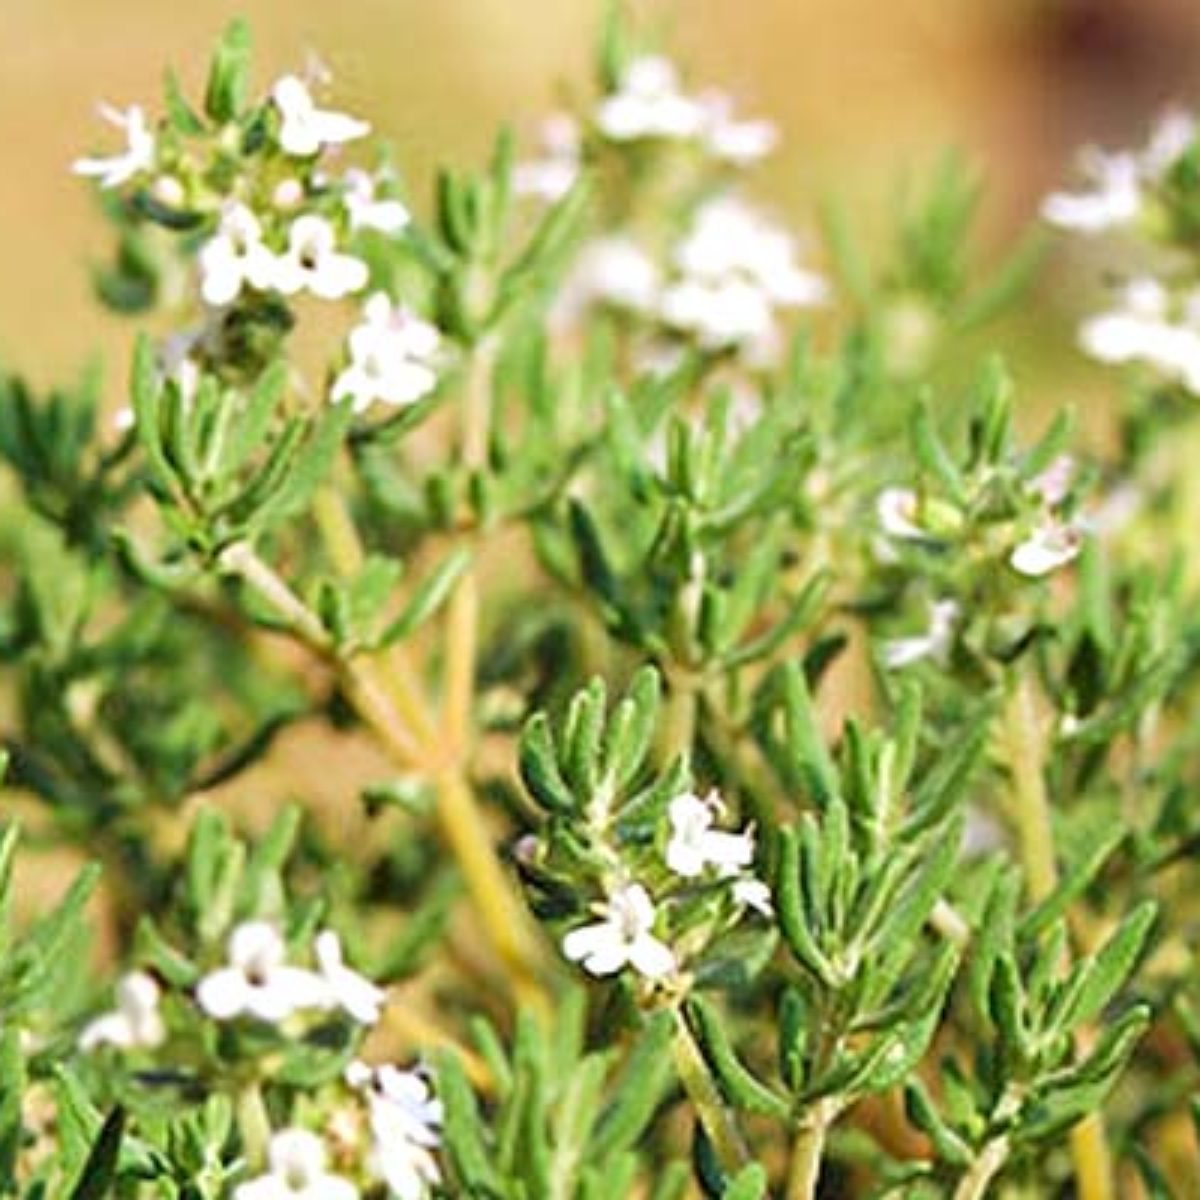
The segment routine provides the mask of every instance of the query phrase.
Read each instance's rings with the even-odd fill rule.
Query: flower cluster
[[[275,924],[257,919],[237,925],[230,934],[227,947],[228,961],[203,976],[195,988],[195,1003],[206,1017],[222,1022],[243,1018],[280,1026],[298,1013],[338,1011],[362,1027],[374,1025],[379,1019],[386,997],[385,991],[345,964],[339,937],[330,929],[317,934],[313,944],[314,970],[287,962],[287,945]],[[167,1027],[159,1008],[163,992],[156,978],[142,970],[125,975],[117,986],[117,1008],[91,1021],[83,1030],[78,1043],[84,1051],[107,1045],[123,1050],[156,1048],[167,1039]]]
[[[560,324],[580,319],[595,304],[604,305],[633,315],[655,330],[710,353],[734,352],[750,366],[766,366],[777,358],[782,340],[781,311],[822,305],[829,297],[828,285],[821,276],[799,265],[795,238],[736,196],[725,195],[709,200],[696,211],[687,229],[672,247],[665,266],[629,235],[612,235],[592,241],[582,250],[555,310]]]
[[[330,395],[332,402],[350,398],[357,413],[363,411],[376,401],[392,406],[406,406],[433,392],[438,382],[437,368],[442,354],[442,340],[437,328],[403,305],[393,305],[385,293],[374,293],[364,307],[361,322],[351,330],[347,340],[348,363],[334,380]]]
[[[708,882],[726,895],[733,906],[732,919],[749,907],[766,916],[771,913],[769,888],[753,875],[754,841],[751,831],[731,832],[714,827],[725,808],[719,794],[712,790],[703,798],[691,792],[678,793],[667,807],[668,834],[661,852],[661,863],[667,870],[644,871],[645,877],[661,879],[654,898],[643,883],[625,877],[608,889],[604,899],[593,907],[600,920],[568,931],[561,942],[564,955],[595,976],[613,975],[629,967],[647,981],[667,981],[679,972],[684,956],[703,947],[672,946],[661,934],[660,907],[687,908],[689,885]]]
[[[317,935],[313,948],[317,969],[313,970],[288,964],[286,944],[278,929],[267,921],[250,921],[235,927],[228,940],[228,963],[206,975],[197,986],[196,999],[202,1010],[216,1020],[223,1021],[246,1017],[278,1025],[296,1013],[311,1010],[341,1010],[360,1025],[373,1025],[378,1019],[386,997],[384,991],[344,964],[339,937],[330,930]]]
[[[418,1072],[406,1072],[387,1064],[375,1068],[355,1061],[346,1070],[346,1082],[366,1098],[372,1143],[367,1162],[370,1174],[386,1183],[392,1194],[402,1200],[420,1200],[427,1188],[440,1182],[441,1174],[433,1152],[439,1144],[443,1113],[442,1103],[432,1096],[428,1080]]]
[[[210,350],[233,311],[254,312],[305,294],[331,302],[359,294],[369,285],[370,271],[357,243],[364,231],[392,238],[402,233],[410,223],[409,211],[395,194],[392,173],[349,166],[339,173],[331,169],[335,155],[370,132],[367,121],[318,105],[308,82],[292,73],[276,81],[265,99],[238,122],[239,137],[266,138],[253,155],[240,158],[235,172],[230,161],[235,129],[228,121],[217,121],[208,129],[194,113],[178,119],[175,112],[152,126],[140,106],[122,113],[105,107],[104,116],[122,129],[127,144],[122,152],[109,158],[81,158],[74,165],[75,172],[97,179],[102,187],[128,192],[127,220],[154,222],[189,234],[176,243],[184,255],[195,254],[195,293],[203,308],[202,332],[175,366],[194,369],[197,361],[221,358]],[[361,408],[375,398],[396,403],[392,396],[411,394],[411,385],[398,387],[390,367],[372,395],[362,380],[349,379],[343,392],[354,395]]]
[[[361,1111],[340,1109],[330,1115],[329,1127],[334,1133],[345,1130],[346,1136],[338,1138],[338,1171],[329,1170],[330,1149],[325,1140],[306,1127],[292,1126],[273,1132],[267,1150],[267,1171],[241,1183],[234,1189],[234,1200],[287,1200],[299,1196],[330,1200],[356,1200],[366,1190],[359,1183],[380,1182],[394,1200],[422,1200],[442,1178],[434,1153],[440,1142],[442,1103],[432,1097],[427,1080],[417,1072],[403,1071],[388,1063],[374,1068],[355,1060],[345,1071],[345,1081],[356,1098],[366,1103],[367,1138],[363,1140]]]
[[[711,88],[693,96],[682,91],[678,69],[667,59],[657,55],[642,55],[626,63],[613,91],[602,98],[595,112],[595,124],[602,136],[612,142],[623,143],[654,139],[697,143],[710,156],[736,166],[747,166],[767,156],[777,144],[777,131],[772,121],[737,119],[730,96]]]
[[[1199,132],[1194,115],[1175,109],[1161,118],[1143,150],[1108,153],[1092,148],[1085,153],[1084,168],[1094,188],[1084,193],[1054,193],[1043,202],[1042,214],[1048,222],[1066,230],[1087,235],[1119,232],[1132,234],[1160,259],[1162,246],[1184,258],[1194,254],[1193,205],[1194,156]],[[1174,267],[1162,277],[1143,272],[1119,282],[1113,307],[1085,319],[1079,329],[1079,346],[1091,357],[1104,364],[1136,364],[1149,369],[1152,375],[1195,395],[1200,393],[1200,290],[1197,286],[1193,269],[1181,271]]]
[[[894,543],[909,542],[935,547],[951,543],[971,544],[972,539],[988,553],[995,547],[1014,571],[1030,579],[1051,574],[1073,561],[1079,554],[1086,529],[1083,522],[1065,513],[1072,466],[1067,458],[1028,482],[1024,492],[1031,502],[1018,520],[984,523],[998,526],[999,538],[993,536],[993,530],[974,529],[970,512],[943,499],[921,494],[913,489],[890,487],[880,492],[875,503],[879,528],[887,539],[879,551],[884,560],[894,557]],[[944,606],[935,613],[929,636],[935,640],[925,653],[942,652],[958,614]],[[913,661],[912,646],[898,651],[903,661]]]

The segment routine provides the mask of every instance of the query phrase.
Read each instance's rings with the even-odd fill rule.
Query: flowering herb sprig
[[[844,208],[825,209],[827,252],[750,194],[747,174],[780,140],[757,110],[699,83],[613,7],[594,71],[527,156],[505,131],[481,167],[444,166],[424,206],[317,65],[256,84],[244,23],[222,37],[199,99],[169,75],[163,107],[105,108],[107,141],[75,162],[115,225],[116,256],[95,274],[101,300],[145,323],[113,418],[100,373],[45,393],[6,373],[0,386],[0,456],[14,482],[0,527],[0,636],[10,800],[23,819],[0,825],[0,1177],[23,1195],[255,1198],[588,1200],[627,1195],[738,1200],[868,1194],[973,1200],[1009,1187],[1097,1200],[1192,1180],[1175,1149],[1200,1066],[1193,942],[1198,671],[1192,471],[1164,428],[1190,428],[1192,274],[1133,280],[1123,307],[1089,321],[1082,339],[1104,359],[1148,368],[1116,449],[1098,457],[1058,418],[1025,443],[1012,381],[993,357],[962,404],[945,367],[1030,273],[1037,235],[989,270],[972,247],[980,181],[951,158],[905,196],[891,250],[866,258]],[[1120,228],[1192,259],[1195,138],[1191,120],[1173,117],[1142,153],[1093,157],[1096,193],[1054,196],[1044,215],[1090,234]],[[50,902],[25,901],[48,853],[70,860],[73,881]]]

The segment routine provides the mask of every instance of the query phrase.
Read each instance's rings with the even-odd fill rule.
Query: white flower
[[[82,1031],[79,1041],[80,1050],[89,1051],[105,1043],[121,1049],[153,1048],[162,1044],[166,1037],[166,1028],[158,1009],[160,989],[155,979],[145,972],[136,971],[122,977],[116,987],[117,1006],[115,1011],[103,1015],[90,1022]]]
[[[1072,561],[1079,554],[1082,543],[1082,533],[1078,527],[1048,517],[1035,529],[1032,534],[1013,549],[1009,558],[1010,565],[1021,574],[1030,577],[1040,577],[1052,572]]]
[[[372,1025],[378,1021],[381,1009],[386,1000],[386,992],[364,976],[345,965],[340,940],[335,932],[326,929],[315,938],[314,949],[320,975],[326,985],[329,999],[333,1005],[341,1008],[359,1024]]]
[[[418,1072],[406,1072],[389,1065],[372,1068],[361,1062],[354,1062],[346,1069],[346,1081],[350,1086],[363,1091],[367,1097],[373,1141],[371,1167],[400,1200],[418,1200],[426,1194],[428,1186],[440,1182],[440,1171],[431,1151],[439,1145],[443,1112],[442,1103],[432,1096],[427,1082]]]
[[[306,1129],[288,1128],[272,1134],[268,1150],[268,1173],[239,1185],[233,1191],[234,1200],[358,1200],[359,1189],[345,1177],[327,1172],[327,1148],[317,1135]]]
[[[393,198],[379,198],[377,194],[378,182],[375,176],[359,168],[353,168],[346,171],[342,179],[344,185],[343,200],[351,230],[368,229],[389,235],[398,233],[408,225],[411,219],[409,211],[400,201]]]
[[[201,294],[207,305],[221,307],[234,301],[247,285],[263,291],[272,287],[276,261],[274,254],[263,244],[261,224],[253,212],[243,204],[234,203],[224,210],[216,235],[202,246],[198,258],[201,277]]]
[[[599,909],[604,920],[571,931],[563,938],[562,947],[565,957],[574,962],[581,962],[585,970],[596,976],[613,975],[629,965],[649,980],[659,979],[673,972],[676,966],[672,950],[652,934],[655,917],[653,902],[641,884],[627,884],[614,891]]]
[[[748,876],[743,876],[735,880],[732,887],[732,896],[736,903],[753,909],[765,917],[772,917],[773,911],[770,888],[759,879]]]
[[[277,928],[264,920],[241,923],[233,930],[228,943],[229,964],[206,975],[197,986],[196,998],[201,1008],[214,1019],[227,1020],[242,1016],[250,1016],[269,1023],[279,1023],[301,1009],[330,1007],[330,994],[326,981],[317,973],[286,965],[286,946]]]
[[[808,306],[823,303],[828,297],[828,284],[819,276],[800,268],[796,262],[796,242],[792,236],[772,223],[760,213],[736,198],[727,196],[708,201],[697,212],[688,233],[675,249],[674,261],[684,276],[709,280],[722,280],[738,275],[760,287],[773,303],[786,306]]]
[[[552,204],[567,194],[575,184],[580,172],[580,133],[578,123],[567,113],[557,113],[546,119],[541,125],[540,134],[541,157],[514,166],[512,178],[513,191],[518,195],[536,197]]]
[[[778,144],[779,134],[777,126],[767,119],[735,119],[732,99],[725,93],[714,89],[702,92],[698,98],[704,114],[704,126],[703,135],[706,147],[713,156],[738,167],[748,166],[768,156]]]
[[[1180,320],[1171,317],[1171,297],[1161,282],[1150,277],[1140,277],[1127,282],[1121,291],[1119,308],[1089,318],[1080,327],[1080,343],[1085,352],[1102,362],[1116,364],[1135,362],[1144,363],[1181,382],[1191,391],[1200,392],[1200,309],[1195,292],[1182,298]]]
[[[141,172],[149,170],[154,165],[155,149],[155,137],[147,125],[143,109],[135,104],[123,111],[103,103],[98,109],[105,120],[124,132],[126,143],[125,151],[118,155],[100,158],[90,157],[78,158],[72,165],[73,172],[78,175],[97,178],[101,187],[108,188],[120,186]]]
[[[305,190],[304,185],[299,179],[289,176],[279,181],[272,191],[271,200],[272,206],[280,212],[291,212],[299,208],[305,198]]]
[[[1176,164],[1183,155],[1192,148],[1197,138],[1197,121],[1193,115],[1179,108],[1172,108],[1163,113],[1159,118],[1139,159],[1143,174],[1152,179],[1159,179]]]
[[[437,365],[441,349],[441,337],[437,328],[403,306],[393,306],[385,293],[374,293],[364,306],[364,320],[351,331],[348,339],[349,362],[334,381],[330,397],[335,403],[352,396],[355,411],[362,412],[376,401],[399,406],[411,404],[433,391],[437,384]]]
[[[278,143],[287,154],[298,157],[307,157],[317,154],[324,146],[344,143],[365,136],[371,130],[368,123],[341,113],[317,108],[305,82],[296,76],[290,74],[280,79],[272,88],[272,98],[282,117]]]
[[[672,255],[680,276],[663,292],[659,313],[666,325],[694,336],[703,347],[741,346],[764,362],[771,358],[778,339],[774,308],[809,306],[822,303],[829,293],[824,279],[797,266],[795,239],[736,198],[722,197],[704,204],[696,214],[691,227]]]
[[[906,488],[890,487],[882,490],[876,500],[876,514],[883,532],[890,537],[906,540],[927,540],[931,535],[916,521],[919,514],[919,500],[915,491]]]
[[[774,310],[768,297],[760,288],[743,280],[710,281],[686,279],[665,288],[659,310],[662,320],[673,329],[691,334],[702,347],[713,350],[735,345],[771,344],[776,330]]]
[[[1036,476],[1029,480],[1028,486],[1047,506],[1052,508],[1061,504],[1069,493],[1071,481],[1075,473],[1075,460],[1069,454],[1061,454]]]
[[[660,271],[652,257],[633,239],[621,234],[593,240],[583,247],[555,302],[551,315],[552,322],[559,326],[572,323],[594,304],[603,304],[640,313],[650,312],[658,302],[660,291]]]
[[[1091,189],[1077,193],[1054,193],[1044,200],[1041,213],[1047,221],[1060,227],[1090,235],[1127,225],[1135,220],[1142,207],[1144,186],[1157,184],[1196,141],[1197,125],[1194,116],[1174,108],[1165,113],[1155,126],[1145,147],[1139,152],[1108,153],[1095,147],[1085,148],[1081,155],[1081,166]]]
[[[682,793],[671,800],[668,810],[671,833],[665,852],[666,864],[676,874],[687,879],[699,876],[708,867],[715,867],[723,874],[732,874],[752,864],[754,849],[753,837],[749,832],[735,833],[714,829],[713,824],[724,807],[715,791],[702,798],[692,793]]]
[[[273,286],[287,296],[304,289],[323,299],[338,299],[360,290],[367,285],[369,275],[367,265],[356,257],[338,251],[336,233],[333,226],[326,218],[313,214],[305,214],[296,218],[290,225],[287,251],[275,261],[272,277]]]
[[[899,669],[928,657],[943,663],[952,645],[954,630],[960,615],[959,605],[954,600],[942,600],[931,605],[929,626],[925,633],[910,637],[888,640],[882,646],[883,665],[890,670]]]
[[[1109,154],[1091,146],[1080,155],[1083,172],[1091,188],[1079,193],[1057,192],[1046,197],[1041,206],[1042,217],[1048,222],[1061,228],[1091,235],[1129,224],[1137,217],[1143,202],[1139,166],[1136,157],[1128,153]]]
[[[604,135],[614,141],[631,141],[645,138],[690,139],[700,135],[705,123],[705,109],[694,99],[683,94],[679,89],[678,73],[671,62],[659,56],[643,56],[632,61],[627,65],[616,92],[602,99],[596,112],[596,124]]]

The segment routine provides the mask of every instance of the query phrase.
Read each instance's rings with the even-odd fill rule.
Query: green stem
[[[1012,783],[1013,815],[1016,823],[1021,861],[1025,869],[1030,898],[1035,904],[1043,900],[1057,887],[1058,874],[1055,857],[1050,803],[1045,784],[1044,763],[1044,739],[1037,711],[1032,682],[1028,671],[1022,671],[1012,685],[1007,699],[1004,717],[1005,755]]]
[[[676,1007],[673,1011],[676,1026],[673,1044],[674,1060],[680,1081],[692,1104],[722,1167],[728,1174],[733,1175],[748,1163],[749,1155],[742,1134],[717,1085],[680,1009]]]
[[[681,757],[691,759],[695,741],[699,706],[699,692],[697,681],[685,671],[668,673],[668,690],[664,713],[661,739],[663,762],[669,763]]]
[[[266,1166],[271,1132],[270,1120],[258,1080],[246,1083],[237,1096],[237,1118],[247,1164],[251,1170],[257,1171]]]

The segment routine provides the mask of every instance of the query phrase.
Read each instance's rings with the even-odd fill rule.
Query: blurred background
[[[43,384],[73,376],[90,352],[102,350],[112,386],[118,386],[132,329],[91,304],[87,269],[109,246],[89,188],[68,173],[73,156],[111,143],[93,108],[99,99],[158,107],[162,69],[169,63],[199,90],[210,46],[229,17],[241,11],[252,21],[261,86],[317,51],[334,71],[337,106],[368,116],[396,145],[414,197],[423,197],[433,163],[477,161],[487,147],[499,116],[511,116],[527,133],[564,92],[585,88],[602,0],[241,0],[198,0],[179,6],[152,0],[3,0],[0,17],[0,144],[6,148],[0,206],[0,360]],[[783,149],[756,180],[758,190],[800,229],[813,225],[815,202],[826,194],[844,197],[867,244],[883,235],[902,174],[931,164],[945,147],[956,146],[987,172],[984,241],[999,245],[1033,217],[1040,194],[1066,178],[1074,148],[1086,140],[1116,145],[1142,139],[1149,118],[1167,102],[1193,99],[1200,65],[1200,4],[1186,0],[660,0],[636,6],[686,64],[693,79],[730,89],[750,114],[770,114],[786,134]],[[1043,282],[1010,331],[1059,344],[1058,367],[1089,376],[1070,351],[1071,289],[1049,287]],[[1065,249],[1052,255],[1048,278],[1063,280]]]

